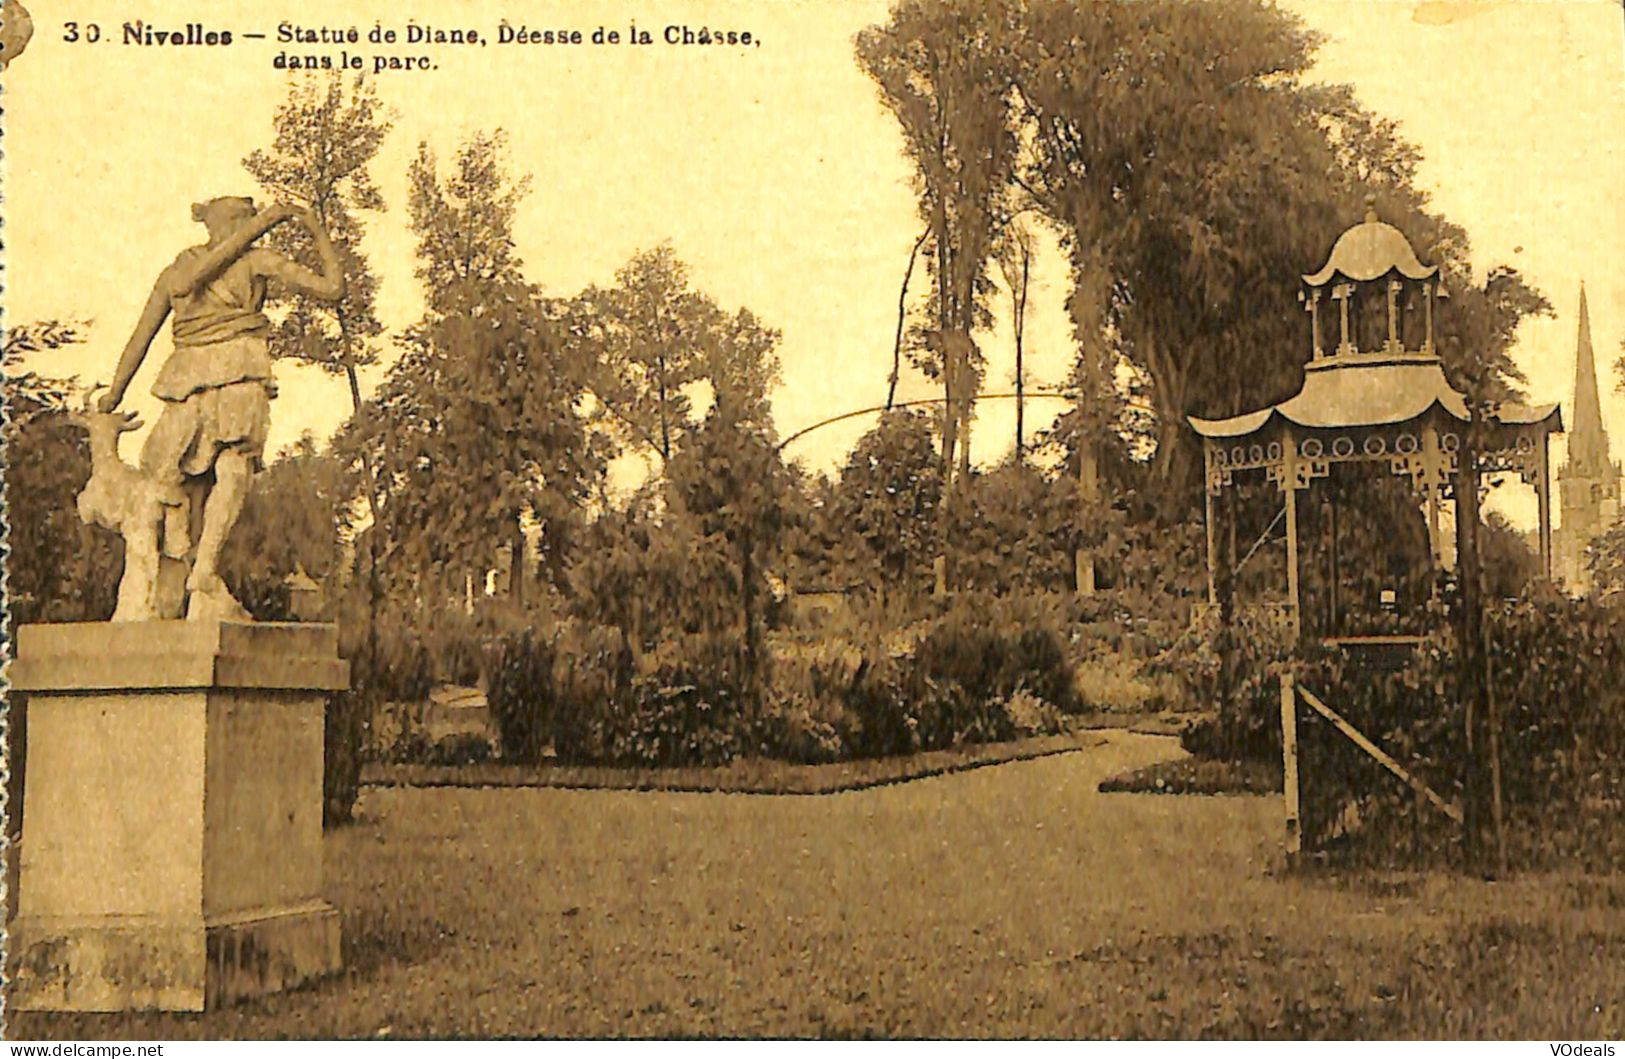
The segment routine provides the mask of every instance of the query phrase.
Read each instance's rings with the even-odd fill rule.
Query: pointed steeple
[[[1567,471],[1575,476],[1601,478],[1610,474],[1613,469],[1609,453],[1609,442],[1602,418],[1585,290],[1582,281],[1579,306],[1579,325],[1572,423],[1569,435]]]

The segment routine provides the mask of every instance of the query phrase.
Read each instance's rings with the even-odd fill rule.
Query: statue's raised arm
[[[291,217],[300,221],[312,236],[321,264],[321,272],[315,272],[273,251],[263,249],[255,251],[254,262],[257,272],[293,290],[322,300],[335,301],[343,296],[345,288],[341,262],[328,234],[313,210],[307,207],[288,207]]]

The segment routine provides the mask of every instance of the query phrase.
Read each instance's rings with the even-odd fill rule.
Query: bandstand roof
[[[1347,229],[1337,240],[1321,270],[1301,277],[1310,288],[1320,288],[1337,279],[1360,284],[1397,276],[1413,281],[1427,281],[1427,339],[1418,349],[1405,349],[1399,340],[1394,293],[1388,293],[1388,341],[1382,349],[1364,353],[1353,347],[1349,332],[1349,302],[1342,302],[1342,343],[1330,356],[1320,353],[1318,331],[1301,390],[1288,400],[1263,409],[1223,419],[1187,418],[1203,438],[1234,438],[1251,435],[1279,421],[1306,429],[1378,428],[1409,423],[1437,411],[1464,425],[1470,420],[1465,397],[1449,384],[1432,341],[1432,299],[1445,295],[1435,280],[1440,269],[1421,263],[1406,237],[1395,227],[1378,219],[1373,198],[1368,197],[1364,221]],[[1498,424],[1509,427],[1539,425],[1552,432],[1563,431],[1558,404],[1527,407],[1505,403],[1497,411]],[[1307,303],[1312,312],[1318,303],[1318,297]]]
[[[1250,435],[1271,425],[1277,419],[1303,428],[1324,429],[1394,425],[1415,420],[1436,408],[1465,425],[1469,417],[1464,397],[1449,385],[1437,356],[1422,354],[1383,355],[1357,354],[1352,356],[1328,358],[1308,365],[1302,390],[1290,399],[1262,410],[1223,419],[1188,418],[1193,428],[1206,438],[1231,438]],[[1562,430],[1560,408],[1556,403],[1531,407],[1507,404],[1500,407],[1497,420],[1504,425],[1546,424],[1554,433]]]
[[[1431,279],[1438,274],[1438,267],[1424,265],[1418,259],[1408,239],[1394,226],[1378,220],[1374,209],[1369,204],[1365,221],[1345,231],[1335,244],[1325,264],[1319,271],[1302,277],[1306,285],[1319,288],[1338,276],[1358,282],[1370,281],[1395,272],[1411,280]]]

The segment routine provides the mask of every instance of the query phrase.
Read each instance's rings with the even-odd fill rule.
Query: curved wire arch
[[[793,442],[821,428],[851,419],[902,408],[944,405],[949,399],[942,397],[895,402],[889,405],[883,404],[847,412],[818,421],[794,432],[778,443],[776,449],[781,452]],[[971,402],[995,399],[1060,399],[1076,401],[1079,395],[1075,392],[1059,390],[1029,390],[1019,394],[1015,392],[977,394],[970,398]],[[1142,411],[1155,412],[1151,405],[1141,401],[1129,401],[1128,406]]]

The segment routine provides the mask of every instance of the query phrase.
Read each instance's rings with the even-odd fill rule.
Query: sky
[[[608,2],[523,4],[528,28],[625,29],[634,19],[657,38],[652,45],[491,45],[434,48],[435,69],[382,72],[376,83],[396,122],[373,168],[388,209],[369,219],[365,248],[381,277],[380,316],[393,332],[422,311],[405,214],[405,170],[421,139],[446,160],[469,131],[500,127],[509,133],[513,168],[534,181],[515,231],[528,276],[556,296],[607,283],[633,253],[669,240],[700,288],[727,309],[745,306],[782,332],[783,383],[772,399],[779,434],[885,400],[900,279],[920,223],[896,124],[853,58],[853,34],[887,16],[882,2],[632,4]],[[189,217],[193,200],[255,191],[240,158],[271,140],[271,116],[295,74],[273,68],[276,53],[339,50],[277,44],[278,20],[320,27],[472,28],[490,36],[521,7],[483,2],[314,3],[168,2],[150,27],[233,31],[227,47],[143,47],[120,42],[130,6],[105,0],[34,0],[35,39],[4,77],[7,314],[13,322],[54,317],[92,320],[87,344],[34,360],[35,370],[105,382],[159,270],[204,233]],[[1625,337],[1625,279],[1616,254],[1625,230],[1625,21],[1615,0],[1291,0],[1283,5],[1326,36],[1314,76],[1353,85],[1364,104],[1396,120],[1425,155],[1419,178],[1437,208],[1470,232],[1475,268],[1514,264],[1553,301],[1555,317],[1525,323],[1516,353],[1535,401],[1571,401],[1579,284],[1586,283],[1606,421],[1620,453],[1625,447],[1625,402],[1612,367]],[[1064,265],[1050,242],[1040,255],[1028,305],[1027,358],[1032,386],[1060,383],[1071,355]],[[282,363],[270,445],[274,451],[307,431],[329,435],[350,410],[343,380]],[[814,432],[788,450],[815,471],[834,468],[870,422],[860,419]],[[972,450],[983,464],[1004,457],[1015,439],[1012,402],[989,402],[978,410]],[[759,45],[686,47],[660,43],[665,25],[751,30]],[[988,388],[1009,389],[1014,346],[1004,321],[979,341],[990,362]],[[169,346],[165,332],[132,387],[129,403],[151,419],[158,404],[147,392]],[[64,41],[66,18],[101,26],[101,42]],[[1518,523],[1533,523],[1533,497],[1509,496],[1502,505]],[[1064,404],[1034,402],[1028,429],[1042,428]],[[936,388],[910,374],[899,396],[933,397]],[[1294,298],[1297,277],[1259,297]]]

